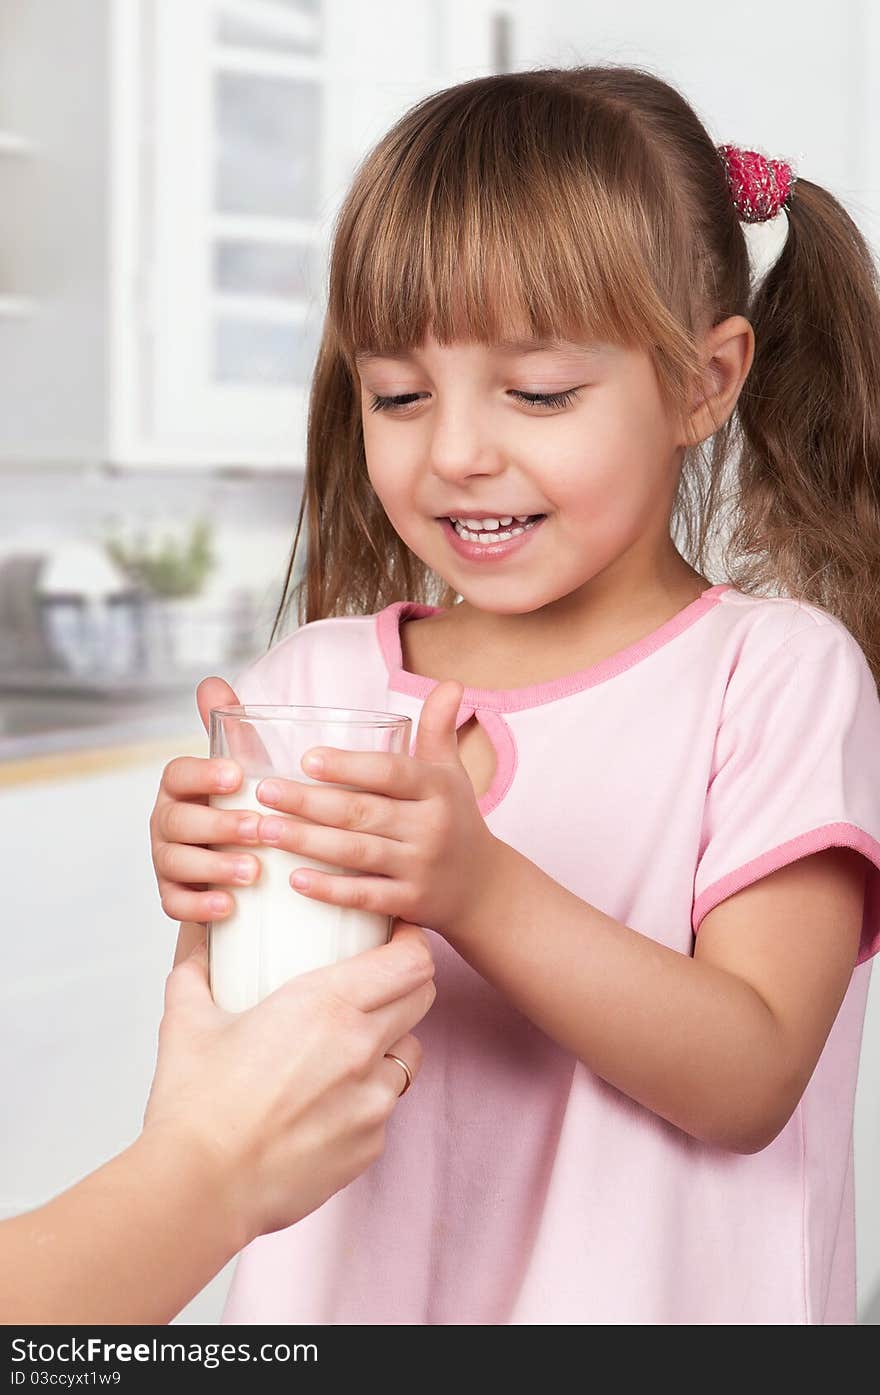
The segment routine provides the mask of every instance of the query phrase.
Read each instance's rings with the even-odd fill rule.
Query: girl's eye
[[[566,407],[579,396],[580,388],[573,388],[559,393],[533,394],[513,390],[513,396],[532,405],[544,406],[550,408]]]
[[[405,406],[418,399],[419,394],[414,393],[388,397],[384,397],[371,394],[373,400],[370,405],[370,411],[394,411]]]
[[[566,407],[579,395],[580,387],[557,393],[531,393],[515,390],[510,390],[513,396],[529,405],[550,408]],[[369,411],[398,411],[407,407],[422,395],[417,393],[411,393],[394,396],[384,397],[373,394]]]

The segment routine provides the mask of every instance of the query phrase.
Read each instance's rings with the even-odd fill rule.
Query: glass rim
[[[252,704],[247,703],[208,709],[211,720],[216,716],[248,721],[285,721],[304,724],[332,724],[356,726],[392,727],[411,722],[411,718],[403,714],[328,706],[288,704]],[[300,714],[317,714],[313,716],[300,716]],[[352,716],[340,714],[357,714]]]

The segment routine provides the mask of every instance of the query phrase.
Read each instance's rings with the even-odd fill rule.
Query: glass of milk
[[[208,925],[211,990],[218,1005],[232,1012],[248,1009],[292,977],[339,960],[388,941],[393,917],[359,909],[336,906],[298,893],[288,881],[297,866],[351,876],[366,875],[268,845],[212,845],[222,852],[255,854],[263,867],[254,883],[232,889],[235,908],[225,919]],[[410,752],[411,718],[399,714],[332,707],[246,704],[210,710],[210,756],[232,758],[242,769],[241,785],[233,793],[209,795],[211,806],[296,818],[260,803],[256,792],[259,782],[270,775],[313,785],[324,783],[306,775],[300,759],[313,746],[329,746],[355,751]],[[333,782],[333,788],[358,788]]]

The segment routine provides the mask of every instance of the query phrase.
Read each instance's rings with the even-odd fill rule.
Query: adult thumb
[[[205,1003],[212,1000],[210,985],[209,952],[206,939],[198,942],[189,955],[176,964],[166,979],[165,996],[165,1009],[187,1003]]]

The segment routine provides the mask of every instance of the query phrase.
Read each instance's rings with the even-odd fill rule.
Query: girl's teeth
[[[531,515],[519,515],[515,516],[501,516],[497,518],[489,517],[481,519],[471,518],[457,519],[452,521],[461,523],[472,531],[481,531],[494,530],[501,526],[506,526],[512,523],[514,517],[521,523],[525,523]]]
[[[535,526],[538,520],[529,524],[502,531],[475,531],[481,523],[485,526],[493,523],[497,526],[498,520],[451,520],[458,535],[466,540],[484,543],[505,541]],[[509,516],[504,522],[512,521]],[[525,514],[524,519],[530,517]],[[474,525],[472,529],[469,525]]]

